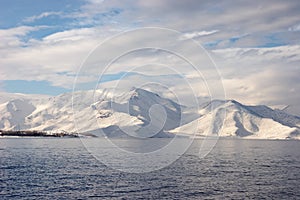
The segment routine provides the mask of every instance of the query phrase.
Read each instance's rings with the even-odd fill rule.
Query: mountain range
[[[130,92],[114,94],[110,91],[103,90],[87,91],[79,91],[72,93],[67,93],[56,96],[48,96],[2,93],[0,99],[0,130],[31,130],[46,131],[50,133],[65,132],[77,132],[83,135],[87,135],[111,137],[137,137],[141,138],[156,137],[173,137],[175,133],[182,136],[197,137],[204,137],[208,135],[218,135],[222,137],[230,136],[234,137],[262,139],[300,139],[300,117],[291,115],[281,110],[273,109],[263,105],[253,106],[244,105],[234,100],[213,100],[198,107],[188,107],[152,92],[139,88],[133,88]]]

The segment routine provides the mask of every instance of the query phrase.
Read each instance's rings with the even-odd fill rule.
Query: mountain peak
[[[214,99],[207,103],[204,107],[207,111],[211,111],[219,108],[225,108],[232,107],[239,108],[244,107],[244,105],[235,100],[222,100]]]
[[[131,91],[132,92],[136,94],[137,95],[148,95],[159,96],[159,95],[155,93],[145,89],[133,87]]]

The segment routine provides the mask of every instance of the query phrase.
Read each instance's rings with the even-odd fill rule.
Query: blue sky
[[[271,102],[282,103],[281,93],[291,97],[291,105],[300,98],[295,94],[299,92],[299,80],[294,75],[299,74],[300,16],[300,4],[298,0],[285,1],[281,0],[264,0],[257,2],[228,0],[219,2],[191,0],[182,1],[178,0],[155,0],[149,1],[135,0],[63,0],[59,1],[33,0],[2,0],[0,10],[0,56],[0,90],[7,92],[32,93],[40,93],[54,95],[70,91],[73,86],[74,78],[82,62],[97,45],[109,37],[134,28],[151,27],[163,27],[180,31],[185,38],[194,40],[204,46],[217,59],[226,59],[218,62],[229,97],[237,99],[244,97],[247,88],[247,98],[253,102]],[[77,83],[83,87],[92,86],[98,79],[98,75],[94,72],[85,74],[82,82]],[[119,69],[108,73],[105,77],[105,82],[117,80],[122,77],[122,64]],[[249,96],[250,90],[256,90],[263,87],[263,92],[268,98],[263,99],[257,95]],[[292,95],[282,91],[291,85],[293,79]],[[279,82],[277,87],[273,88],[272,82]],[[130,62],[125,62],[123,66],[130,66]],[[100,71],[105,66],[98,66]],[[261,82],[261,78],[269,83]],[[140,59],[141,65],[144,59]]]
[[[35,23],[26,22],[26,19],[46,12],[67,12],[65,13],[71,12],[77,9],[84,2],[76,0],[62,0],[58,1],[38,0],[28,0],[24,1],[20,0],[1,0],[1,6],[0,10],[1,14],[0,24],[1,28],[11,28],[20,25],[30,24],[37,25],[57,25],[59,26],[63,24],[68,21],[58,21],[56,17],[46,18],[41,19],[34,22]]]

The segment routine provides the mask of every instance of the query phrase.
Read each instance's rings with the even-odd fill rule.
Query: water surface
[[[130,199],[236,199],[252,198],[259,199],[265,198],[278,199],[300,199],[300,142],[296,141],[220,139],[214,149],[202,160],[198,156],[199,147],[201,140],[196,141],[187,153],[171,165],[158,171],[142,174],[125,173],[108,168],[87,152],[79,139],[43,138],[1,138],[0,143],[0,193],[1,199]],[[160,139],[156,141],[161,144]],[[118,144],[122,144],[119,139]]]

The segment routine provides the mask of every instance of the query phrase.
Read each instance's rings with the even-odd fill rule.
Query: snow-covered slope
[[[167,137],[171,136],[165,132],[179,126],[181,122],[181,113],[185,107],[182,106],[168,99],[163,98],[156,94],[139,88],[135,88],[128,92],[112,98],[101,99],[90,106],[96,114],[97,118],[98,126],[95,130],[102,128],[106,135],[112,136],[116,133],[121,133],[121,135],[128,135],[136,137]]]
[[[111,91],[102,90],[92,91],[80,91],[73,93],[66,93],[55,97],[43,96],[34,96],[31,98],[27,95],[15,94],[11,95],[5,94],[1,94],[0,100],[0,130],[34,130],[55,132],[60,131],[87,133],[91,133],[99,136],[118,137],[128,136],[141,137],[168,137],[174,134],[190,134],[195,132],[197,135],[218,134],[221,136],[235,136],[251,138],[271,138],[275,139],[296,138],[300,139],[300,118],[295,116],[290,115],[280,110],[274,110],[266,106],[246,106],[234,100],[223,101],[215,100],[204,105],[200,110],[188,108],[144,89],[135,88],[126,93],[119,93],[113,96]]]
[[[56,131],[64,131],[73,132],[78,131],[84,133],[92,133],[96,135],[103,136],[103,132],[107,136],[116,136],[121,137],[130,135],[137,137],[168,137],[173,135],[165,132],[178,127],[181,123],[181,114],[183,113],[190,118],[194,118],[184,111],[185,107],[179,105],[171,100],[161,97],[154,93],[138,88],[134,88],[126,93],[113,96],[103,93],[110,93],[107,91],[80,91],[73,93],[67,93],[53,97],[47,97],[29,100],[12,95],[12,98],[8,98],[7,102],[0,104],[0,129],[7,130],[25,130]],[[72,106],[72,98],[74,103]]]
[[[0,111],[1,115],[0,118],[1,122],[0,125],[0,129],[26,129],[31,127],[27,125],[25,123],[25,118],[32,113],[35,109],[35,107],[29,102],[31,101],[20,99],[15,99],[10,101],[9,101],[0,105]]]
[[[200,112],[201,117],[189,123],[170,131],[173,133],[180,133],[184,134],[197,126],[197,130],[194,136],[201,135],[217,134],[220,136],[236,136],[249,138],[266,139],[281,139],[292,138],[299,139],[300,133],[299,128],[300,118],[298,117],[287,114],[279,110],[273,110],[266,106],[246,106],[234,100],[222,101],[214,100],[206,105]]]

